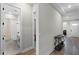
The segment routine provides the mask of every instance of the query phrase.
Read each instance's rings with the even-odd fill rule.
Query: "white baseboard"
[[[27,48],[21,51],[21,52],[25,53],[23,52],[29,51],[29,50],[34,48],[35,47],[31,47]]]

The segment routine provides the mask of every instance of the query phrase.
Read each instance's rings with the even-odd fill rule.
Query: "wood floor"
[[[22,53],[15,54],[18,55],[35,55],[36,54],[36,50],[34,49],[32,49],[26,52]]]
[[[68,37],[70,38],[66,38],[64,44],[65,44],[64,48],[63,48],[59,51],[54,51],[49,55],[79,55],[79,37]]]
[[[63,47],[60,51],[56,51],[56,50],[51,53],[50,55],[64,55],[64,49]]]

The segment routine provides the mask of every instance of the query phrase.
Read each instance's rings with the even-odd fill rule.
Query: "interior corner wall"
[[[22,35],[21,33],[22,37],[22,50],[26,50],[25,51],[30,49],[28,48],[33,48],[33,32],[32,19],[32,6],[30,4],[22,3],[11,3],[11,5],[13,5],[19,8],[21,8],[21,19],[22,23],[21,21],[22,31]]]
[[[39,4],[39,35],[40,33],[39,38],[39,54],[43,55],[48,54],[50,54],[54,49],[54,36],[61,34],[62,34],[63,26],[62,20],[62,16],[52,7],[48,4],[41,4],[43,3]]]

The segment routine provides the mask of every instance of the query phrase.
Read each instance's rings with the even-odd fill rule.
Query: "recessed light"
[[[71,8],[73,6],[69,5],[68,4],[68,8]]]

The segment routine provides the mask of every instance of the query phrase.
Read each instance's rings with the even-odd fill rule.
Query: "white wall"
[[[33,47],[33,32],[32,19],[32,6],[29,4],[17,3],[19,4],[10,4],[15,6],[21,8],[21,15],[22,25],[21,23],[22,27],[22,48],[23,50],[27,50],[32,47]]]
[[[78,34],[79,30],[79,21],[71,21],[70,24],[72,32],[71,30],[71,36],[75,37],[79,37],[79,32]]]
[[[60,14],[52,7],[48,4],[40,4],[39,7],[39,34],[40,32],[39,41],[39,54],[50,54],[54,49],[54,36],[58,35],[62,33],[62,29],[63,25],[62,22],[62,18]]]

